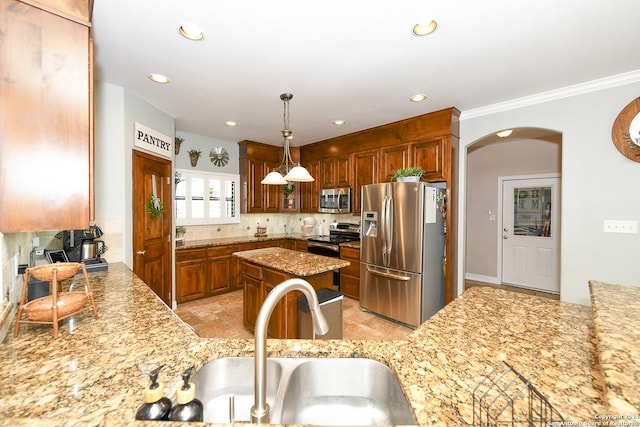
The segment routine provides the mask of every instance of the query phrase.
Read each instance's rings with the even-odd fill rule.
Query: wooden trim
[[[70,7],[65,10],[57,7],[63,6],[62,2],[49,1],[27,0],[16,0],[18,1],[69,20],[70,20],[87,27],[91,27],[89,11],[89,4],[84,0],[80,1],[87,4],[80,5],[76,10]],[[56,6],[49,4],[50,3],[56,3]]]

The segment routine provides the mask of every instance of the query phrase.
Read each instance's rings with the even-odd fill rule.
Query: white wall
[[[176,130],[176,135],[184,138],[179,154],[175,158],[175,168],[191,170],[191,169],[212,172],[234,174],[239,174],[239,147],[237,142],[228,141],[199,135],[184,131]],[[229,153],[229,161],[227,165],[218,167],[212,163],[209,154],[213,147],[222,147]],[[196,167],[192,167],[188,153],[192,149],[201,150],[202,154],[198,162]]]
[[[640,164],[628,159],[618,152],[611,140],[611,127],[618,113],[640,93],[640,86],[637,75],[633,78],[603,81],[600,89],[594,88],[595,82],[588,89],[594,91],[557,99],[550,93],[520,101],[522,106],[515,103],[462,113],[460,127],[460,186],[459,201],[461,212],[465,212],[466,186],[466,147],[482,137],[506,128],[533,127],[549,129],[562,133],[562,161],[561,300],[589,305],[588,283],[589,279],[640,286],[640,263],[638,257],[640,234],[604,234],[602,221],[609,219],[640,221],[640,200],[638,186],[640,179]],[[460,262],[458,290],[463,289],[464,265]],[[457,247],[465,248],[465,233],[460,233]],[[459,219],[459,230],[465,230],[465,220],[462,214]],[[580,88],[571,88],[577,93]]]

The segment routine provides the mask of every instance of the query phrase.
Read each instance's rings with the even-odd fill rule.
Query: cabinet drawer
[[[359,279],[345,274],[341,271],[340,284],[340,289],[343,294],[350,297],[355,299],[359,299],[359,283],[360,283]]]
[[[360,274],[360,263],[359,261],[351,260],[347,260],[351,263],[349,266],[341,268],[340,272],[351,276],[359,278]]]
[[[202,259],[206,258],[206,249],[198,249],[180,250],[176,251],[176,262],[182,262]]]
[[[263,276],[263,269],[260,267],[254,264],[243,261],[242,263],[241,270],[242,274],[260,280],[262,280]]]
[[[268,283],[273,284],[274,286],[289,278],[289,276],[285,273],[266,268],[262,270],[263,272],[263,280]]]
[[[233,247],[229,245],[224,245],[226,246],[217,246],[209,247],[207,250],[207,256],[212,257],[228,255],[230,255],[234,252]]]
[[[341,246],[340,249],[340,257],[347,260],[352,261],[350,260],[355,260],[359,261],[360,259],[360,252],[359,248],[355,248],[348,246]]]

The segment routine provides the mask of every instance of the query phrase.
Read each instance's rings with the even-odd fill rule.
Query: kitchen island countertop
[[[596,416],[607,413],[602,401],[602,379],[591,327],[591,308],[492,288],[471,288],[401,341],[349,340],[268,340],[269,357],[367,357],[383,362],[396,372],[420,425],[464,425],[473,422],[472,391],[477,384],[500,359],[507,361],[532,383],[568,421],[594,421]],[[149,379],[140,374],[138,366],[143,359],[151,366],[165,365],[160,374],[167,396],[173,397],[180,382],[180,372],[193,364],[196,368],[221,356],[253,356],[253,340],[199,338],[138,278],[124,264],[111,264],[109,271],[92,273],[90,277],[100,316],[97,320],[86,312],[62,323],[59,339],[53,339],[50,326],[25,325],[16,339],[10,333],[0,348],[0,425],[108,425],[155,425],[135,422],[133,418]],[[162,422],[156,425],[165,427],[173,423]]]
[[[302,277],[306,277],[349,266],[350,262],[339,258],[329,257],[314,254],[306,252],[295,251],[276,247],[257,249],[233,253],[233,255],[244,260],[263,266],[288,273],[295,276]]]

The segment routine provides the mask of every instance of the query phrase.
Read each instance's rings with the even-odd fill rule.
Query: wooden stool
[[[26,269],[23,284],[14,333],[14,337],[18,336],[20,323],[49,324],[53,325],[53,337],[58,338],[58,322],[82,311],[92,309],[97,320],[98,314],[85,265],[81,263],[54,263]],[[50,282],[51,295],[35,299],[25,304],[29,278],[30,275],[41,281]],[[58,292],[59,282],[74,276],[80,267],[83,271],[85,290],[81,291]],[[26,315],[26,319],[22,319],[23,311]],[[88,300],[90,304],[86,305]]]

